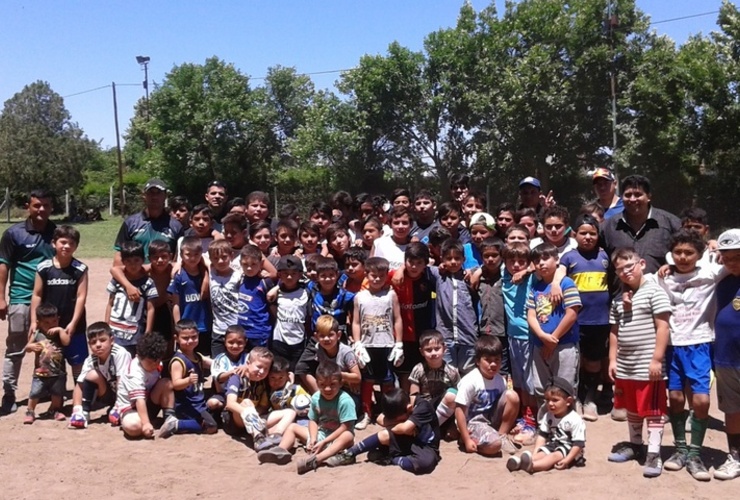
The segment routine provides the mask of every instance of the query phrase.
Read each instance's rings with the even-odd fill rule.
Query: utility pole
[[[618,0],[609,0],[606,19],[606,26],[612,50],[612,67],[610,77],[612,128],[612,155],[613,161],[612,168],[616,178],[617,176],[617,167],[616,156],[618,144],[617,133],[617,84],[616,80],[617,72],[617,61],[615,31],[619,26],[619,21],[617,12],[618,4]]]
[[[123,165],[120,138],[116,91],[116,86],[115,82],[112,82],[113,101],[116,139],[117,151],[118,171],[119,185],[120,207],[120,212],[122,216],[126,213],[124,188],[123,177]]]

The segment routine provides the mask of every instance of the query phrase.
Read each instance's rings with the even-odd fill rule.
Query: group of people
[[[311,206],[306,218],[288,204],[271,220],[268,194],[258,191],[230,200],[225,186],[216,180],[207,187],[204,203],[193,206],[183,196],[168,199],[165,182],[151,178],[144,187],[144,210],[125,219],[116,239],[105,317],[88,325],[85,310],[88,287],[87,267],[74,256],[81,237],[75,227],[51,223],[51,195],[42,189],[29,193],[27,220],[8,229],[0,240],[0,318],[9,324],[3,371],[2,414],[17,412],[18,378],[24,353],[34,353],[35,365],[24,423],[33,425],[39,400],[52,399],[46,416],[84,430],[95,407],[108,407],[107,420],[130,437],[153,438],[160,413],[159,437],[193,433],[244,435],[261,463],[288,464],[298,443],[307,451],[297,463],[297,473],[352,464],[365,452],[368,460],[420,474],[433,472],[440,459],[440,440],[456,440],[462,451],[487,456],[507,455],[507,470],[531,473],[585,465],[586,423],[611,410],[611,418],[627,422],[629,440],[616,445],[607,460],[616,463],[644,458],[643,475],[650,477],[686,468],[697,481],[740,477],[740,229],[730,229],[711,241],[706,212],[693,206],[678,217],[652,206],[650,180],[637,174],[623,178],[619,189],[611,170],[599,168],[592,174],[596,199],[580,208],[575,220],[533,176],[520,181],[518,204],[503,203],[488,214],[486,195],[471,189],[464,174],[451,178],[450,201],[439,204],[432,192],[397,189],[389,196],[340,192]],[[709,395],[714,379],[728,443],[727,461],[710,473],[700,454],[709,421]],[[670,421],[677,451],[663,464],[660,454],[665,420]],[[63,407],[68,363],[74,378],[71,413]],[[354,433],[373,424],[377,432],[358,441]]]

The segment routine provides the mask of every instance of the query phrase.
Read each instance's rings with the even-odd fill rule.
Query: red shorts
[[[667,414],[667,392],[665,380],[655,381],[644,381],[617,379],[614,386],[614,407],[618,409],[624,409],[631,413],[636,413],[642,418],[650,416],[662,416]]]

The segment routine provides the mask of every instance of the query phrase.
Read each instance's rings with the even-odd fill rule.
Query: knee
[[[379,442],[383,445],[389,445],[390,441],[390,434],[388,430],[384,429],[377,433]]]
[[[507,390],[504,395],[505,397],[505,403],[507,406],[510,405],[515,405],[518,409],[518,407],[520,403],[520,398],[518,394],[513,390]]]
[[[446,392],[442,400],[442,401],[445,405],[449,407],[454,408],[455,404],[456,394],[453,392],[447,391],[449,392]]]

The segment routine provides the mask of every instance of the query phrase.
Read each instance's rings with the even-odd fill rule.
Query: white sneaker
[[[362,430],[366,429],[369,424],[371,423],[371,418],[366,412],[362,419],[356,422],[355,427],[356,430]]]
[[[714,478],[722,480],[730,480],[736,478],[740,475],[740,461],[735,460],[731,454],[728,454],[727,459],[719,468],[715,470],[714,474]]]

